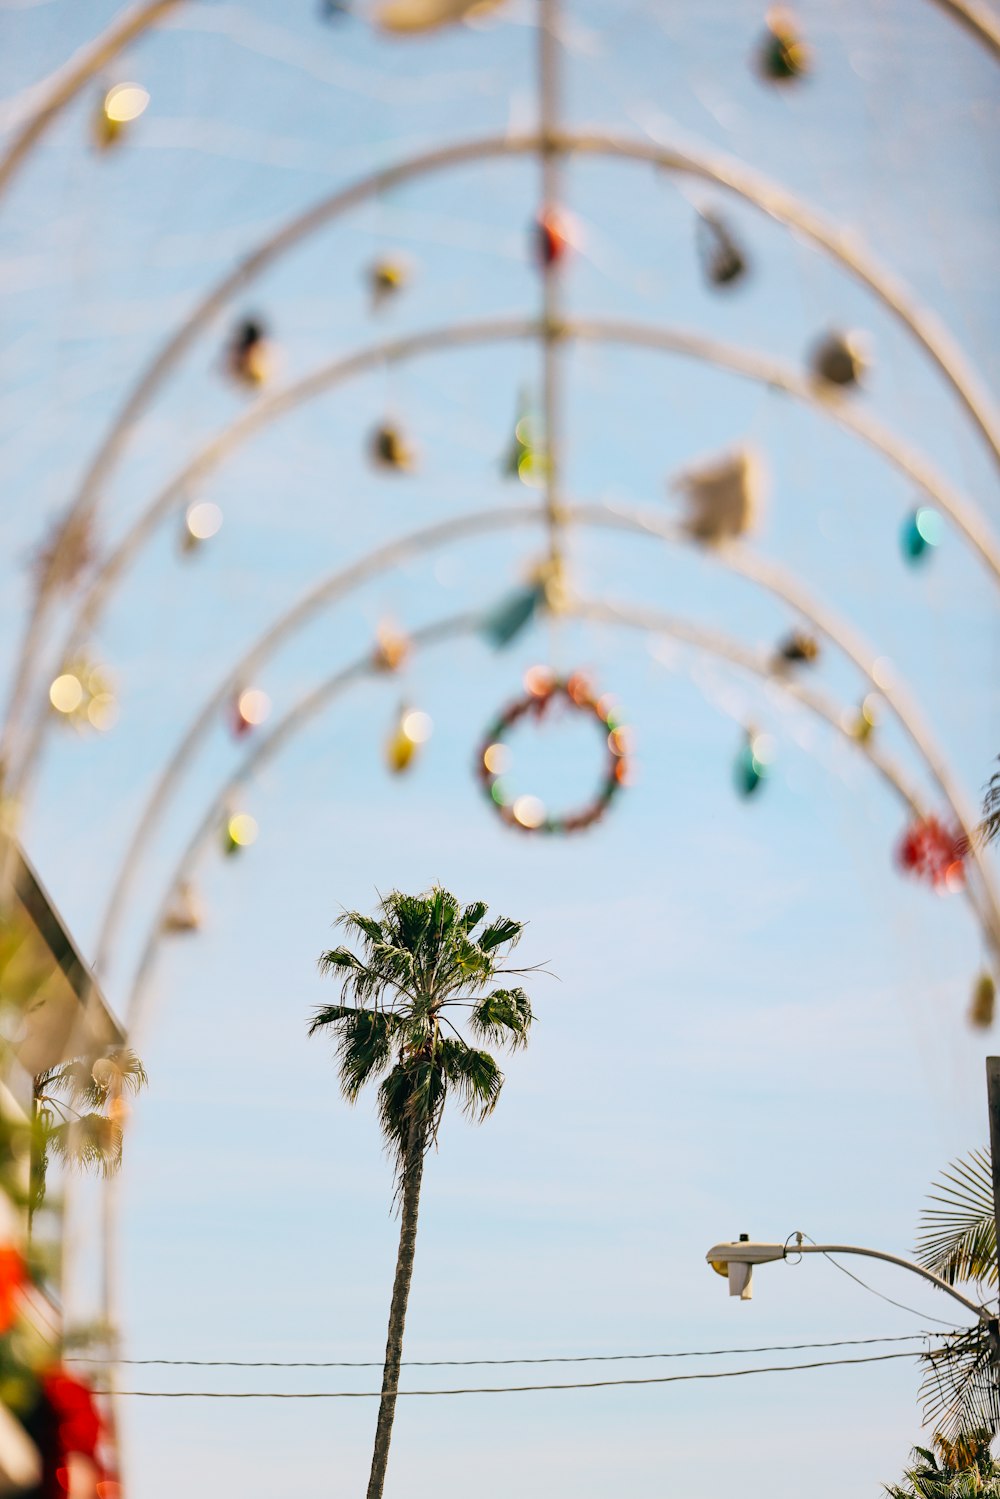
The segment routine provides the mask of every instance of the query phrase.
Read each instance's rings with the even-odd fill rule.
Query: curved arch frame
[[[186,492],[261,427],[353,376],[383,364],[442,349],[537,337],[542,326],[536,319],[495,319],[477,323],[447,326],[387,341],[331,362],[258,403],[212,439],[163,488],[105,560],[85,594],[62,647],[60,660],[70,660],[96,622],[108,594],[164,516],[186,496]],[[560,337],[638,347],[695,358],[793,396],[867,442],[933,499],[972,543],[996,576],[1000,579],[1000,545],[980,521],[976,508],[935,472],[929,463],[846,400],[818,396],[810,381],[782,363],[696,334],[623,322],[591,319],[566,322]],[[49,721],[47,701],[40,701],[22,754],[15,759],[8,777],[8,793],[13,801],[23,797]]]
[[[666,170],[698,176],[736,194],[807,239],[830,256],[870,290],[924,348],[952,388],[993,453],[995,461],[1000,462],[1000,420],[949,331],[921,309],[910,292],[857,243],[787,191],[731,158],[702,154],[596,133],[572,133],[549,128],[544,133],[488,138],[430,152],[366,176],[293,218],[248,256],[201,300],[197,307],[143,373],[120,411],[72,500],[54,553],[57,562],[71,525],[95,508],[99,492],[132,428],[163,380],[201,330],[227,301],[284,252],[349,209],[387,189],[431,171],[495,157],[536,154],[544,160],[574,154],[610,157],[646,163]],[[9,759],[10,739],[30,680],[50,599],[42,588],[33,600],[0,738],[0,764]],[[553,329],[546,323],[550,355]]]
[[[98,942],[97,969],[103,969],[114,942],[124,902],[144,847],[193,753],[215,723],[233,691],[285,640],[322,610],[388,568],[449,541],[510,526],[543,523],[545,513],[529,505],[520,509],[477,512],[424,529],[371,553],[308,591],[256,641],[227,673],[194,718],[159,777],[140,814],[108,900]],[[971,831],[975,819],[945,761],[903,687],[875,670],[876,653],[840,618],[820,604],[780,568],[744,548],[734,546],[701,549],[703,555],[761,587],[794,610],[831,643],[859,670],[869,689],[882,694],[964,831]],[[682,527],[667,519],[644,513],[595,505],[568,506],[567,524],[620,530],[674,544],[691,541]],[[1000,972],[1000,902],[989,866],[973,843],[974,866],[985,900],[981,923]]]

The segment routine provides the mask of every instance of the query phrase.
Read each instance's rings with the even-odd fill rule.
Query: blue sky
[[[480,1131],[450,1117],[427,1173],[406,1351],[414,1358],[492,1358],[724,1348],[910,1333],[950,1310],[914,1279],[866,1265],[863,1278],[914,1312],[881,1303],[820,1260],[762,1269],[752,1304],[732,1303],[702,1257],[720,1237],[809,1235],[909,1252],[925,1187],[949,1158],[984,1143],[983,1039],[963,1019],[983,948],[965,903],[903,881],[892,865],[904,813],[859,754],[801,710],[719,664],[609,626],[540,627],[500,654],[473,638],[418,654],[402,678],[355,686],[243,791],[261,839],[238,861],[207,847],[197,875],[209,915],[203,934],[163,947],[141,1043],[152,1084],[136,1111],[123,1185],[125,1338],[133,1358],[379,1359],[396,1245],[389,1175],[371,1106],[340,1101],[327,1045],[304,1035],[310,1008],[332,992],[314,970],[339,909],[436,880],[530,922],[523,952],[552,970],[532,985],[539,1021],[530,1051],[512,1060],[498,1113]],[[11,189],[0,218],[5,368],[0,395],[3,673],[9,678],[31,550],[69,495],[129,384],[202,291],[290,215],[365,171],[456,137],[532,126],[532,7],[514,2],[490,26],[407,43],[379,40],[359,21],[322,25],[312,3],[188,6],[111,72],[147,86],[152,104],[121,150],[97,157],[88,143],[92,94],[68,111]],[[392,536],[449,516],[526,501],[498,472],[521,386],[538,386],[538,355],[526,343],[427,355],[358,379],[272,425],[197,488],[226,514],[219,537],[187,563],[177,557],[177,518],[159,530],[117,592],[91,647],[116,675],[123,717],[107,738],[51,733],[24,836],[45,879],[89,952],[132,825],[185,725],[242,652],[302,591]],[[763,8],[737,0],[691,6],[575,0],[562,28],[570,121],[730,153],[853,228],[951,328],[988,385],[997,383],[995,67],[932,3],[801,5],[817,66],[801,89],[771,92],[748,67]],[[677,513],[667,481],[692,460],[747,439],[767,454],[772,494],[755,549],[793,572],[895,664],[970,797],[977,797],[1000,745],[995,602],[987,572],[951,530],[926,569],[905,568],[896,537],[915,495],[897,471],[812,411],[732,376],[661,354],[583,345],[567,356],[566,483],[574,497]],[[905,1361],[711,1383],[401,1402],[387,1491],[421,1499],[434,1493],[711,1494],[736,1477],[747,1497],[843,1494],[846,1451],[852,1493],[876,1495],[920,1435],[916,1367]],[[537,276],[525,251],[538,171],[508,160],[416,180],[342,219],[277,263],[212,326],[163,389],[102,496],[101,542],[111,544],[196,447],[247,407],[219,370],[232,321],[256,312],[274,329],[284,381],[381,337],[538,308]],[[571,311],[694,330],[796,362],[827,327],[868,329],[875,363],[860,404],[922,450],[999,525],[996,473],[954,399],[912,339],[841,270],[747,206],[637,165],[582,160],[564,174],[581,241],[564,275]],[[604,824],[579,840],[519,840],[492,819],[469,772],[475,744],[531,663],[587,668],[628,710],[640,773]],[[368,1465],[373,1402],[129,1402],[125,1444],[135,1495],[360,1493]],[[368,647],[382,615],[410,628],[499,598],[539,553],[538,533],[516,530],[466,542],[381,577],[317,618],[259,672],[277,715]],[[581,595],[663,610],[766,650],[797,620],[771,598],[688,549],[580,529],[569,540],[573,580]],[[105,985],[121,1011],[158,902],[192,830],[244,752],[218,723],[146,849]],[[25,93],[115,13],[110,3],[2,5],[1,120],[11,126]],[[139,1388],[375,1389],[378,1371],[211,1371],[143,1370]],[[724,297],[703,288],[694,252],[694,205],[723,207],[753,257],[753,277]],[[591,742],[567,731],[522,747],[524,786],[571,803],[589,792]],[[435,734],[410,776],[389,779],[381,748],[402,696],[432,713]],[[730,769],[748,721],[775,734],[779,758],[759,798],[737,800]],[[390,411],[422,453],[415,475],[386,480],[368,467],[365,436]],[[381,252],[408,258],[412,286],[373,319],[363,273]],[[839,705],[858,700],[859,674],[827,650],[815,678]],[[882,741],[933,806],[925,771],[890,724]],[[722,1369],[784,1360],[733,1356]]]

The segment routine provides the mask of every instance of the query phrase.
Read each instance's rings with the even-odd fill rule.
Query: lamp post
[[[789,1252],[789,1243],[751,1242],[748,1235],[743,1235],[735,1242],[715,1244],[706,1254],[706,1260],[717,1273],[728,1278],[730,1295],[745,1301],[752,1298],[752,1272],[755,1265],[786,1259]],[[859,1246],[804,1243],[801,1233],[792,1236],[795,1242],[790,1248],[793,1253],[841,1254],[858,1255],[878,1259],[898,1266],[918,1275],[949,1295],[975,1314],[978,1320],[988,1326],[996,1323],[996,1315],[991,1309],[968,1298],[942,1278],[916,1263],[883,1251]]]

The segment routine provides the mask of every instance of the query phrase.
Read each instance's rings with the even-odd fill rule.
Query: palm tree
[[[966,1433],[951,1441],[939,1436],[934,1439],[939,1455],[921,1446],[913,1449],[914,1466],[904,1474],[905,1486],[885,1485],[885,1492],[889,1499],[1000,1499],[1000,1467],[993,1458],[990,1451],[991,1431],[984,1429]]]
[[[950,1283],[969,1282],[977,1286],[979,1296],[998,1285],[996,1222],[994,1210],[991,1151],[979,1150],[950,1165],[928,1195],[933,1206],[923,1209],[916,1250],[918,1262]],[[971,1430],[987,1429],[994,1434],[1000,1427],[1000,1343],[995,1319],[991,1325],[983,1322],[945,1338],[940,1347],[921,1356],[928,1366],[921,1388],[927,1420],[936,1422],[953,1438]]]
[[[495,1108],[505,1078],[491,1054],[468,1043],[448,1012],[467,1010],[467,1029],[474,1039],[513,1050],[526,1045],[533,1016],[530,1002],[522,987],[492,987],[500,975],[523,975],[527,970],[502,966],[523,932],[523,924],[502,916],[483,926],[488,906],[479,900],[463,908],[453,895],[438,886],[414,897],[394,891],[382,900],[375,918],[347,911],[337,923],[360,941],[361,957],[346,946],[323,953],[319,968],[341,979],[343,1003],[318,1008],[308,1033],[329,1029],[336,1034],[340,1081],[344,1096],[353,1104],[367,1082],[379,1079],[378,1117],[394,1167],[401,1214],[399,1246],[391,1301],[381,1395],[367,1499],[382,1499],[398,1387],[404,1327],[415,1252],[419,1199],[425,1154],[436,1140],[447,1095],[452,1092],[469,1118],[481,1123]]]
[[[28,1200],[29,1232],[33,1216],[44,1200],[49,1157],[54,1154],[62,1158],[69,1167],[82,1170],[95,1169],[107,1178],[121,1166],[124,1120],[127,1110],[124,1094],[140,1092],[148,1080],[141,1061],[131,1049],[122,1046],[97,1057],[78,1058],[38,1074],[33,1081],[30,1184]]]

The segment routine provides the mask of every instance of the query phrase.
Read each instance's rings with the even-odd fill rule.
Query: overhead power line
[[[398,1390],[398,1397],[429,1397],[474,1394],[498,1394],[640,1386],[722,1379],[875,1363],[914,1357],[913,1352],[895,1352],[848,1359],[828,1360],[785,1366],[768,1366],[747,1369],[612,1380],[495,1387],[469,1387],[445,1389]],[[266,1392],[115,1390],[116,1395],[136,1398],[253,1400],[257,1399],[312,1400],[381,1398],[382,1391]],[[97,1394],[109,1394],[108,1389]]]
[[[923,1331],[912,1334],[778,1345],[628,1354],[541,1356],[506,1358],[403,1360],[400,1367],[453,1367],[570,1364],[618,1361],[642,1361],[725,1356],[857,1346],[926,1340],[931,1334]],[[70,1355],[63,1362],[122,1367],[282,1368],[382,1368],[385,1361],[307,1360],[172,1359],[167,1358],[115,1359]]]

